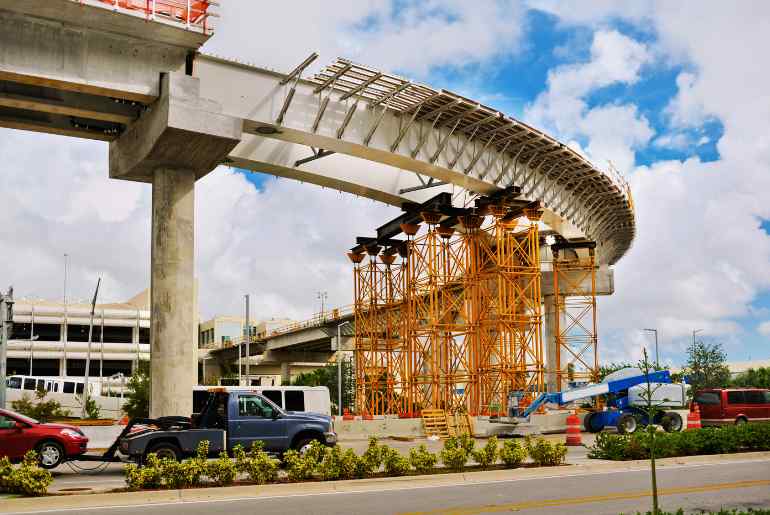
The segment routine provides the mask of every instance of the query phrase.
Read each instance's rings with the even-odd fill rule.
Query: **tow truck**
[[[116,462],[131,461],[143,463],[149,453],[155,453],[158,457],[178,460],[194,454],[199,443],[205,440],[209,441],[209,454],[216,457],[222,450],[230,452],[237,444],[249,449],[255,441],[262,441],[267,452],[280,457],[286,450],[295,449],[304,452],[314,439],[327,446],[336,444],[337,439],[330,416],[316,413],[285,411],[257,392],[250,390],[226,390],[222,387],[210,390],[209,397],[201,413],[189,417],[173,416],[154,419],[137,418],[131,420],[103,455],[79,455],[77,461]]]
[[[648,381],[653,392],[652,403],[659,408],[651,423],[662,426],[667,432],[681,431],[683,423],[682,416],[675,409],[686,409],[688,385],[684,383],[673,383],[668,370],[653,371],[646,375],[633,368],[625,368],[608,375],[602,382],[553,393],[542,393],[528,406],[522,410],[519,406],[525,392],[509,392],[509,418],[521,422],[528,422],[531,415],[544,405],[550,403],[561,406],[581,400],[593,399],[604,396],[606,400],[606,409],[590,412],[585,418],[584,426],[587,431],[596,433],[607,427],[616,427],[619,433],[633,433],[640,425],[645,426],[650,423],[646,409],[647,401],[644,397]]]

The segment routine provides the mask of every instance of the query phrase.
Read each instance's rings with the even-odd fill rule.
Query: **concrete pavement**
[[[492,471],[330,482],[320,482],[165,491],[118,493],[6,500],[0,508],[3,513],[64,513],[78,511],[118,514],[136,512],[138,505],[146,515],[179,512],[208,515],[226,512],[230,515],[253,513],[258,505],[260,514],[315,513],[373,514],[470,515],[489,513],[507,513],[526,509],[544,513],[635,513],[649,508],[649,464],[645,462],[591,462],[571,466]],[[722,506],[770,506],[770,452],[665,459],[659,461],[659,483],[666,508],[718,509]]]

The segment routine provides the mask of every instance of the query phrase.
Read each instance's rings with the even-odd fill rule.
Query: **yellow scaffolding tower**
[[[566,374],[569,381],[579,380],[598,381],[598,344],[596,298],[596,268],[594,248],[580,249],[560,249],[554,246],[553,273],[555,307],[556,311],[555,322],[557,384],[561,386]],[[587,255],[581,256],[582,251]]]

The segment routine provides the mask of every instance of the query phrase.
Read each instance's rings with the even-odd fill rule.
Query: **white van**
[[[193,389],[193,413],[199,413],[208,397],[208,391],[213,388],[223,388],[227,391],[242,390],[254,391],[261,394],[286,411],[309,412],[331,415],[331,406],[329,390],[324,386],[316,386],[312,387],[306,386],[224,386],[220,387],[196,386]]]

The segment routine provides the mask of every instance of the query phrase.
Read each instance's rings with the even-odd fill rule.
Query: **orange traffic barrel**
[[[689,412],[687,416],[687,429],[698,429],[702,427],[700,413],[698,404],[694,404],[694,409]]]
[[[578,446],[582,445],[581,436],[580,423],[580,419],[574,412],[567,417],[566,445],[571,446]]]

